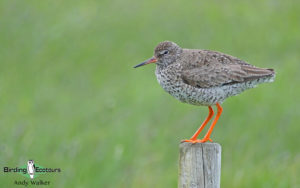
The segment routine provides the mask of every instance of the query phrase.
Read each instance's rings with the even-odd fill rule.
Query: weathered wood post
[[[221,146],[217,143],[198,143],[194,144],[190,143],[180,143],[179,170],[179,175],[178,188],[220,188],[221,161]]]

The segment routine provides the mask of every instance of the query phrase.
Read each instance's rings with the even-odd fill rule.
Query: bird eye
[[[163,54],[164,55],[169,53],[169,51],[168,50],[164,50],[164,52],[163,50],[161,54]]]

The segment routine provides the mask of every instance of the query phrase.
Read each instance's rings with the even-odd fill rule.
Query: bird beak
[[[133,67],[135,68],[146,65],[152,63],[154,63],[158,61],[155,57],[153,57],[149,59]]]

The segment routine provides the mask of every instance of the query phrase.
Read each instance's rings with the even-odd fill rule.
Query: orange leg
[[[204,137],[203,139],[199,140],[185,140],[184,142],[200,143],[203,143],[209,141],[213,141],[210,138],[211,132],[212,134],[213,129],[219,118],[222,113],[223,110],[219,103],[216,103],[217,109],[218,109],[217,114],[213,122],[208,131]]]
[[[209,113],[207,117],[200,127],[191,138],[190,140],[184,140],[181,142],[192,142],[196,141],[198,136],[206,125],[210,120],[214,114],[214,112],[211,106],[208,106],[209,109]]]

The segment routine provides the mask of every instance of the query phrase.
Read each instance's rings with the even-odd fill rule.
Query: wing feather
[[[271,76],[275,73],[273,69],[258,68],[243,61],[228,55],[216,52],[210,52],[209,56],[206,57],[204,61],[199,63],[191,68],[186,67],[182,72],[181,77],[185,83],[195,87],[203,88],[216,87],[231,84],[244,82],[264,77]]]

